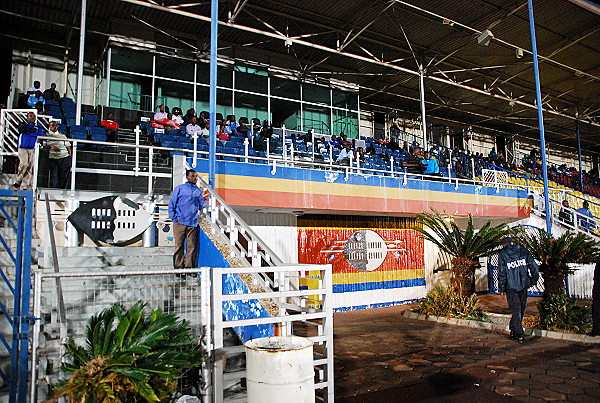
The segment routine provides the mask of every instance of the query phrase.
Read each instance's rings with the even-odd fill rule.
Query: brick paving
[[[334,314],[335,384],[336,401],[340,403],[377,402],[543,402],[547,401],[600,402],[600,346],[532,336],[522,345],[508,339],[507,334],[403,317],[401,312],[411,306],[402,306]],[[491,305],[501,306],[502,302],[492,301]]]

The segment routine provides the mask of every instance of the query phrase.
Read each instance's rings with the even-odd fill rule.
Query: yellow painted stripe
[[[374,186],[328,183],[285,179],[253,177],[230,175],[218,175],[217,187],[227,189],[234,189],[254,191],[275,191],[287,193],[303,193],[339,196],[397,199],[439,202],[450,202],[472,204],[484,204],[504,206],[526,206],[530,204],[529,199],[503,196],[490,196],[473,194],[451,193],[439,191],[429,191],[399,188],[393,188],[382,186]]]
[[[333,284],[356,284],[360,283],[384,281],[402,280],[406,280],[425,277],[425,269],[409,269],[407,270],[399,270],[381,271],[363,272],[341,273],[333,273]]]

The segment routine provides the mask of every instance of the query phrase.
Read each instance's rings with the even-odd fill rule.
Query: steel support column
[[[427,145],[426,120],[425,99],[424,76],[423,67],[422,65],[418,67],[420,71],[419,74],[419,79],[420,101],[421,112],[422,128],[422,136],[423,146],[422,144],[424,150],[428,148]]]
[[[532,48],[534,71],[536,94],[536,99],[540,137],[540,149],[542,160],[542,167],[544,191],[544,198],[546,221],[546,231],[550,234],[552,229],[551,218],[551,208],[549,199],[548,178],[544,126],[542,102],[537,47],[535,31],[535,26],[532,0],[528,0],[528,7]]]
[[[581,188],[581,192],[584,192],[584,179],[582,169],[582,155],[580,133],[580,125],[579,112],[577,112],[576,117],[577,117],[576,122],[577,145],[578,153],[579,168],[579,172]]]
[[[217,99],[216,95],[217,79],[217,61],[218,7],[218,0],[211,0],[211,31],[210,54],[210,78],[209,101],[209,136],[210,140],[209,145],[209,183],[215,190],[217,187],[215,178],[216,172],[216,133],[215,129],[216,121],[216,105]]]
[[[81,0],[81,13],[79,55],[78,67],[77,80],[77,92],[76,115],[76,124],[81,124],[81,119],[83,91],[83,84],[84,62],[85,41],[86,21],[86,16],[87,0]]]

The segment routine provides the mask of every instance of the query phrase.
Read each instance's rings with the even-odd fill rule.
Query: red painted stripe
[[[452,215],[467,216],[470,212],[473,216],[492,217],[530,217],[530,208],[525,206],[495,205],[480,203],[457,203],[452,201],[453,193],[448,193],[448,201],[441,202],[437,201],[377,198],[354,196],[345,196],[269,191],[256,191],[218,188],[218,192],[228,204],[236,206],[246,206],[301,209],[305,210],[316,209],[339,211],[348,211],[382,213],[401,213],[418,214],[424,211],[428,211],[432,208],[442,211],[446,211]],[[505,198],[509,200],[519,201],[517,198]]]

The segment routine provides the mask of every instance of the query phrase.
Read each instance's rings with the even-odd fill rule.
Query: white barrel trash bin
[[[255,339],[245,343],[248,403],[315,403],[313,356],[313,342],[305,338],[293,336],[288,337],[277,336]]]

